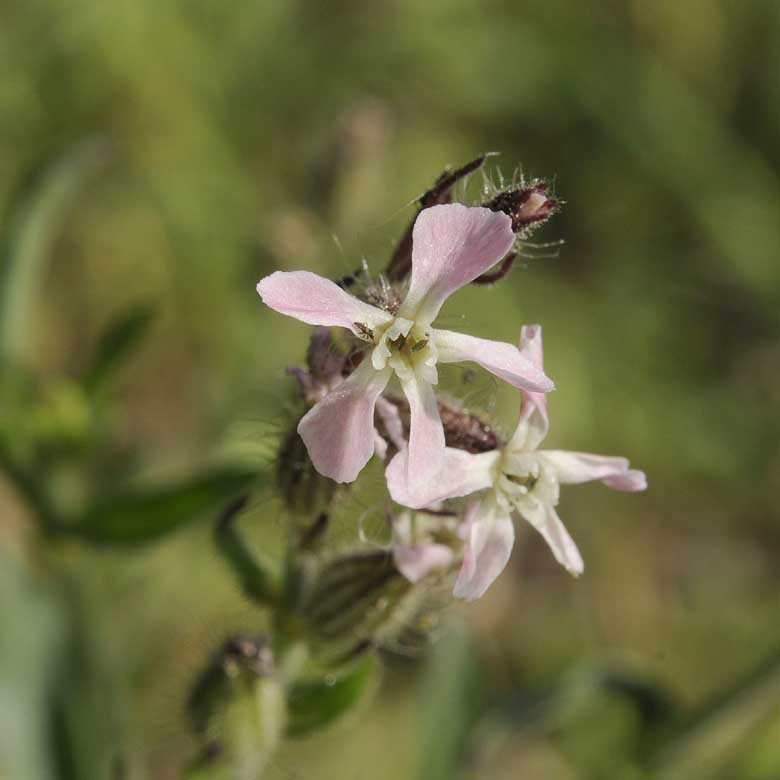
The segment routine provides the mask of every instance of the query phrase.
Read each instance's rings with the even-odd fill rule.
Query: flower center
[[[381,370],[390,365],[402,381],[409,378],[413,373],[417,373],[423,380],[435,385],[438,379],[436,367],[437,355],[435,348],[431,342],[429,333],[412,321],[401,317],[397,317],[387,325],[375,328],[372,334],[375,346],[372,352],[372,364],[376,370]]]
[[[505,452],[499,468],[500,474],[496,485],[497,491],[507,504],[517,504],[532,499],[554,506],[558,503],[559,495],[559,484],[554,472],[533,452]]]

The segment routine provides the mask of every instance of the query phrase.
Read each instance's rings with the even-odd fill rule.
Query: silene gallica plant
[[[345,359],[337,363],[324,354],[333,349],[330,338],[318,328],[312,338],[310,362],[318,366],[332,360],[331,369],[297,373],[311,405],[296,427],[316,471],[337,482],[354,482],[373,454],[384,459],[392,454],[386,473],[388,491],[396,505],[430,516],[446,517],[446,521],[420,523],[407,510],[392,521],[394,535],[393,556],[400,571],[414,583],[433,571],[460,567],[453,595],[470,600],[480,598],[506,565],[514,542],[513,514],[520,515],[542,534],[558,561],[572,574],[581,575],[585,565],[555,510],[560,485],[598,480],[618,491],[639,491],[647,488],[644,473],[631,469],[625,458],[555,450],[538,450],[549,428],[546,394],[555,387],[544,371],[541,325],[522,326],[517,346],[433,327],[445,299],[467,284],[500,281],[514,257],[515,245],[553,213],[559,204],[547,196],[548,184],[538,181],[497,192],[484,206],[447,202],[422,208],[412,226],[410,256],[401,273],[392,268],[351,295],[346,286],[356,287],[352,277],[338,284],[306,271],[276,272],[258,282],[257,290],[266,306],[319,328],[336,326],[348,332]],[[437,391],[438,364],[469,361],[477,364],[520,391],[520,419],[508,442],[501,441],[493,423]],[[442,512],[442,501],[470,497],[460,510]],[[453,530],[449,544],[442,544],[436,525]],[[476,427],[483,439],[475,442],[467,434]],[[488,271],[498,265],[503,269],[491,276]],[[396,376],[399,391],[390,382]]]
[[[297,414],[289,433],[282,438],[276,460],[276,480],[290,517],[288,553],[281,574],[273,573],[253,555],[237,531],[236,518],[247,503],[244,497],[227,508],[216,529],[219,549],[238,576],[244,593],[272,614],[268,636],[230,638],[192,690],[190,706],[194,724],[205,740],[203,755],[193,767],[193,776],[211,777],[221,769],[239,777],[258,777],[281,736],[299,736],[324,725],[355,704],[374,670],[374,650],[425,641],[450,599],[479,599],[507,565],[514,541],[514,516],[524,517],[544,538],[558,561],[576,576],[584,570],[582,558],[555,511],[560,485],[597,480],[616,490],[637,491],[646,488],[644,473],[630,469],[626,459],[539,448],[548,430],[546,394],[555,388],[543,367],[541,326],[518,324],[518,344],[488,340],[437,327],[437,318],[446,299],[468,284],[496,284],[506,276],[531,233],[560,208],[542,179],[485,189],[480,203],[454,203],[455,185],[485,164],[484,155],[455,171],[446,171],[420,199],[419,209],[384,271],[373,277],[365,267],[335,282],[305,270],[271,272],[256,285],[265,306],[313,326],[305,366],[288,367],[298,386]],[[472,362],[517,390],[520,415],[515,433],[505,441],[499,423],[439,388],[439,366]],[[350,501],[356,482],[372,457],[384,462],[386,543],[368,544],[357,531],[353,542],[330,544],[331,516]]]
[[[5,647],[27,661],[15,668],[31,704],[13,715],[40,739],[18,740],[16,726],[1,746],[21,746],[12,777],[72,777],[145,776],[146,756],[133,750],[105,681],[103,653],[85,619],[94,601],[82,573],[96,549],[131,556],[204,517],[214,517],[215,548],[256,610],[262,628],[227,637],[189,688],[186,704],[194,745],[173,755],[180,776],[193,780],[257,780],[265,775],[283,741],[307,735],[356,710],[377,677],[379,653],[411,652],[431,641],[449,604],[481,598],[507,565],[514,543],[516,519],[523,518],[542,536],[560,565],[577,577],[585,563],[556,511],[561,486],[596,480],[618,491],[644,491],[647,479],[624,458],[543,448],[550,425],[547,396],[554,384],[544,371],[541,325],[516,323],[517,344],[482,339],[444,328],[439,313],[446,299],[465,285],[497,285],[532,245],[529,239],[560,207],[543,179],[486,185],[477,199],[467,201],[460,183],[484,166],[486,156],[443,174],[419,200],[419,208],[382,272],[371,274],[366,266],[335,282],[303,270],[269,273],[256,287],[266,307],[313,325],[303,366],[290,366],[290,415],[271,462],[214,463],[187,477],[163,481],[135,475],[140,454],[115,434],[120,406],[114,384],[152,323],[155,306],[140,302],[111,321],[75,377],[38,372],[34,358],[36,308],[59,231],[78,196],[111,160],[112,148],[99,140],[85,142],[23,182],[4,219],[0,252],[0,471],[30,518],[25,554],[0,560],[10,627],[22,629]],[[521,722],[555,738],[582,776],[711,777],[710,767],[728,767],[729,757],[762,715],[776,710],[777,663],[690,719],[657,686],[618,667],[585,668],[517,701],[518,689],[501,690],[491,709],[473,695],[474,660],[454,633],[431,663],[422,704],[436,731],[423,730],[421,778],[452,778],[471,760],[469,736]],[[253,494],[271,490],[281,497],[286,552],[277,563],[257,555],[241,532]],[[460,392],[477,372],[497,378],[517,400],[518,418],[513,431]],[[592,730],[593,712],[621,713],[613,750]],[[454,390],[443,366],[474,363]],[[279,504],[254,502],[267,521]],[[44,610],[52,616],[50,630],[34,627]],[[369,534],[366,520],[378,506],[382,517]]]

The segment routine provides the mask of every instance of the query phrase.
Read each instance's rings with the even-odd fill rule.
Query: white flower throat
[[[437,384],[438,380],[437,364],[438,354],[429,332],[413,321],[399,316],[394,318],[390,323],[376,327],[371,334],[375,345],[371,358],[373,367],[377,370],[382,370],[388,366],[392,368],[402,381],[410,378],[415,373],[423,380],[431,384]]]
[[[513,451],[507,448],[502,455],[498,468],[498,476],[494,484],[497,500],[506,508],[514,507],[520,509],[522,504],[532,501],[552,506],[557,505],[559,498],[559,483],[555,471],[534,451]]]

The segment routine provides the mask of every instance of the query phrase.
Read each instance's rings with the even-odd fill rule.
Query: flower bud
[[[408,630],[421,634],[427,625],[433,626],[435,621],[420,618],[430,600],[431,590],[430,583],[413,584],[399,572],[389,551],[378,551],[346,553],[333,558],[323,566],[315,576],[302,607],[303,621],[316,652],[330,663],[339,663],[372,647],[383,647],[393,644]]]
[[[444,429],[446,445],[472,453],[478,453],[497,449],[503,446],[503,442],[501,438],[486,419],[484,415],[462,408],[459,403],[452,399],[446,400],[440,398],[438,402],[439,412]]]
[[[330,503],[337,488],[337,484],[318,472],[311,461],[304,443],[297,432],[293,427],[283,441],[278,454],[276,469],[277,482],[282,496],[288,509],[295,514],[311,516],[324,512]]]
[[[438,397],[437,404],[444,431],[446,446],[464,450],[475,454],[501,448],[504,444],[502,438],[494,429],[485,416],[479,413],[465,408],[454,398]],[[404,397],[393,395],[385,395],[383,400],[396,408],[402,431],[401,436],[408,440],[410,419],[408,402]],[[394,439],[387,431],[387,425],[382,418],[378,416],[377,427],[381,435]]]
[[[189,701],[189,710],[196,730],[204,740],[204,748],[195,767],[224,772],[227,777],[259,777],[267,765],[284,734],[287,722],[287,711],[284,686],[280,678],[275,674],[273,656],[267,641],[261,637],[236,637],[227,641],[215,655],[211,663],[196,683]]]
[[[257,678],[270,677],[274,670],[274,661],[271,649],[264,637],[236,636],[226,640],[213,655],[208,665],[194,685],[188,702],[188,710],[195,730],[200,733],[205,733],[209,728],[211,722],[221,708],[225,707],[231,698],[238,689],[252,685]]]
[[[360,299],[391,314],[396,314],[400,307],[403,299],[401,287],[388,281],[385,276],[380,276],[378,280],[374,281],[367,285],[360,295]]]
[[[482,167],[489,155],[483,154],[455,170],[446,169],[438,176],[432,187],[419,198],[418,202],[421,209],[451,202],[453,189],[457,184]],[[385,276],[391,281],[399,282],[404,280],[411,271],[412,241],[413,228],[417,213],[401,238],[385,271]]]
[[[529,185],[501,192],[486,204],[487,208],[507,214],[511,218],[513,231],[522,238],[526,238],[530,233],[553,215],[559,206],[559,201],[548,197],[549,186],[547,182],[537,181]]]

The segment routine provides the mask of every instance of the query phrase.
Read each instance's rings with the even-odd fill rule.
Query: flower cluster
[[[480,597],[505,567],[514,542],[513,515],[521,516],[542,534],[558,561],[575,576],[583,571],[582,557],[556,512],[560,485],[597,480],[616,490],[635,491],[646,488],[644,473],[630,469],[626,459],[583,453],[538,449],[549,428],[546,394],[555,387],[544,371],[540,325],[523,326],[517,346],[438,328],[434,324],[446,299],[466,284],[498,281],[511,266],[516,243],[549,217],[558,203],[548,197],[546,184],[539,182],[502,191],[481,207],[452,203],[441,187],[425,194],[411,232],[408,258],[394,257],[385,274],[353,295],[347,291],[355,277],[336,283],[307,271],[275,272],[261,280],[256,287],[266,306],[316,327],[308,353],[308,370],[290,369],[299,381],[307,408],[296,428],[316,472],[338,483],[352,483],[374,455],[389,460],[386,470],[387,486],[393,501],[405,508],[392,513],[393,559],[397,570],[412,582],[459,567],[453,594],[468,601]],[[439,364],[472,362],[519,390],[521,400],[519,424],[510,439],[504,443],[488,420],[463,410],[437,392]],[[340,349],[329,329],[344,329]]]

